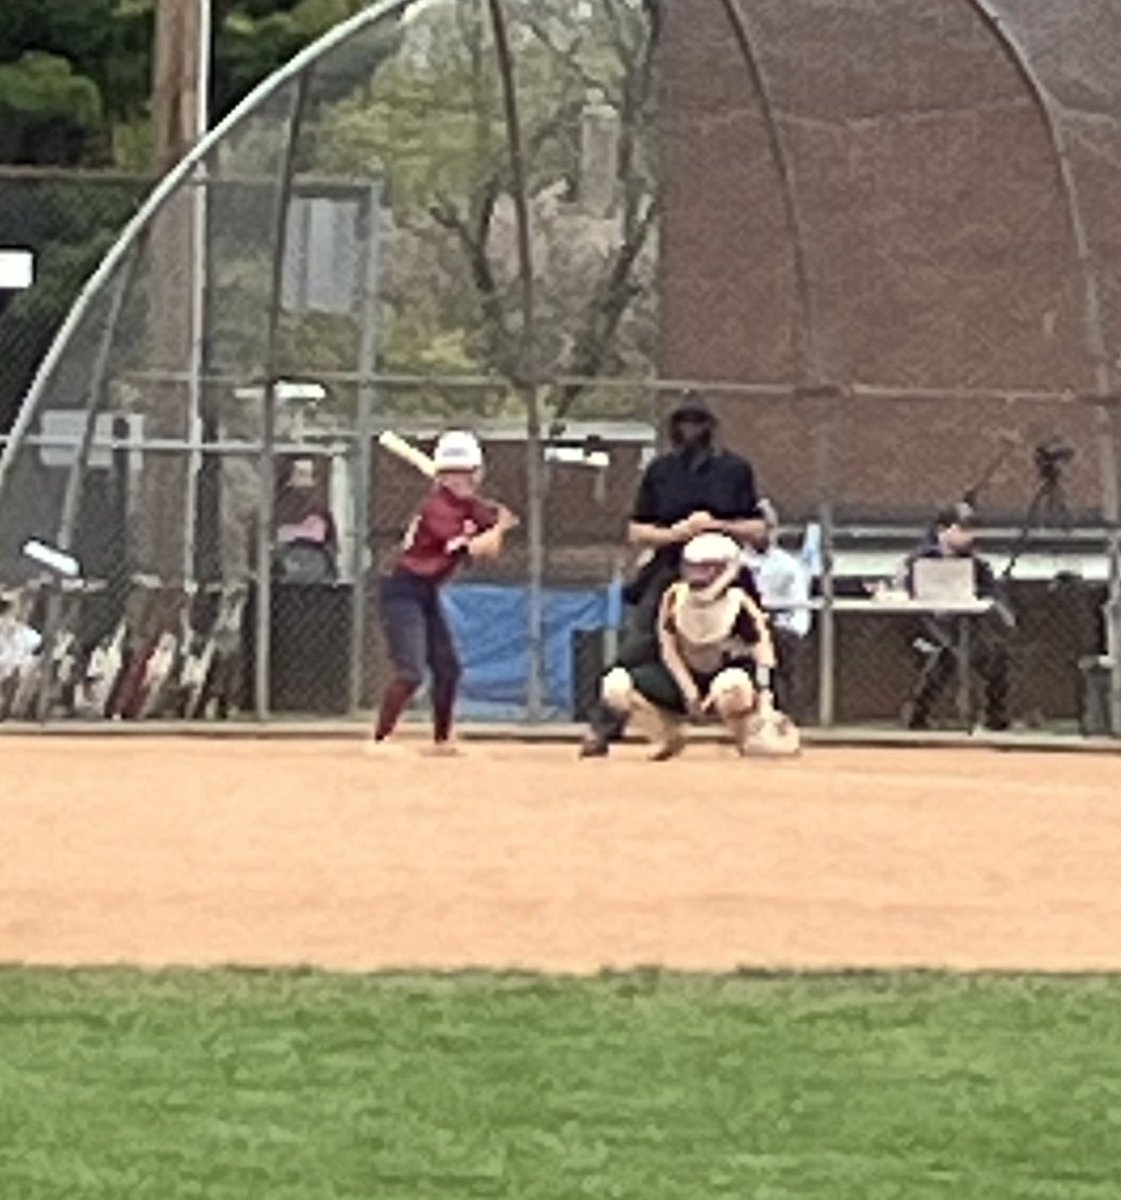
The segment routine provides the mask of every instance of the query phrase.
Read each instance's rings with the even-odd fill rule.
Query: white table
[[[986,598],[969,601],[938,603],[912,599],[886,600],[840,597],[835,597],[832,602],[832,611],[839,612],[877,613],[901,615],[932,616],[977,616],[987,614],[993,610],[995,602]],[[824,608],[827,603],[823,600],[814,601],[815,607]]]
[[[830,602],[822,598],[811,601],[809,607],[819,611],[840,614],[856,613],[866,615],[963,618],[956,622],[958,661],[957,711],[961,722],[968,727],[971,718],[970,691],[970,656],[971,622],[968,618],[983,616],[993,611],[996,602],[990,599],[941,603],[905,598],[874,598],[836,597]]]

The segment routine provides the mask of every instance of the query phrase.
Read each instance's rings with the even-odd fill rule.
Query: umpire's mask
[[[687,391],[681,397],[670,416],[670,437],[673,445],[689,457],[701,457],[712,448],[717,421],[703,395],[696,391]]]

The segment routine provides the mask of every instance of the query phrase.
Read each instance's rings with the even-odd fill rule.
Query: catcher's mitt
[[[766,757],[787,757],[799,754],[801,747],[800,732],[790,717],[771,707],[752,716],[742,749],[744,755]]]

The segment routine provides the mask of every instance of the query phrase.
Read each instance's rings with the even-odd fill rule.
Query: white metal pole
[[[368,655],[366,621],[369,605],[369,587],[371,575],[367,568],[371,534],[373,466],[373,419],[377,397],[373,377],[376,372],[379,341],[379,320],[382,184],[377,180],[371,184],[364,201],[364,210],[361,275],[359,375],[356,416],[357,441],[350,461],[354,469],[352,502],[353,524],[351,550],[352,594],[349,707],[352,715],[361,709],[364,694]]]

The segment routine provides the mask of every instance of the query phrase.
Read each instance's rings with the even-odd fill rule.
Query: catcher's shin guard
[[[632,712],[637,694],[630,674],[625,667],[617,666],[606,673],[601,682],[600,697],[604,706],[618,716],[627,716]]]
[[[747,671],[737,667],[729,667],[721,671],[711,683],[709,691],[709,703],[723,724],[736,748],[742,752],[746,743],[753,711],[756,704],[756,693],[750,676]]]

